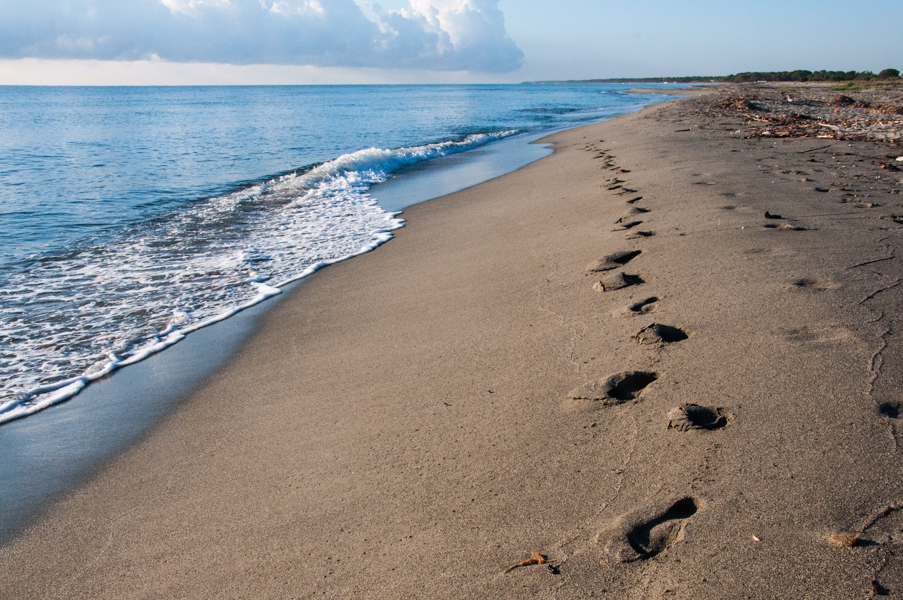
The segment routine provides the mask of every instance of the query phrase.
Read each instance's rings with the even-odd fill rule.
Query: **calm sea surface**
[[[479,161],[483,150],[541,132],[579,125],[638,108],[662,97],[625,94],[626,85],[458,85],[454,86],[325,86],[277,87],[71,88],[0,87],[0,423],[26,416],[75,395],[92,380],[179,341],[186,334],[279,292],[282,286],[328,264],[368,250],[389,239],[402,222],[370,196],[371,187],[401,174],[430,177],[429,166],[454,154],[461,160]]]

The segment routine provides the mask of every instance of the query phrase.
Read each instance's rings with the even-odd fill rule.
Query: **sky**
[[[323,84],[364,83],[513,83],[522,81],[629,77],[724,75],[738,72],[807,69],[874,71],[891,68],[903,69],[903,2],[892,0],[857,2],[833,0],[761,0],[755,2],[728,0],[618,0],[261,0],[4,0],[0,5],[0,84],[55,85]]]

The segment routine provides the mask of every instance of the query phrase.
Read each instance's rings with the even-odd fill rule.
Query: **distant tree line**
[[[900,79],[900,70],[888,68],[876,74],[870,71],[813,71],[803,70],[772,72],[746,72],[725,76],[656,77],[644,78],[616,78],[581,80],[557,81],[539,81],[530,83],[695,83],[734,82],[738,83],[762,81],[775,82],[829,82],[852,81],[891,80]]]
[[[569,84],[574,83],[622,83],[692,83],[722,81],[723,77],[689,76],[684,77],[661,77],[639,78],[615,78],[580,80],[570,80],[562,81],[558,80],[550,81],[538,81],[529,83],[543,84],[556,83],[558,84],[565,83]]]
[[[745,72],[716,79],[723,81],[742,83],[742,82],[769,81],[821,82],[865,80],[879,80],[899,78],[899,71],[895,69],[885,69],[876,75],[870,71],[812,71],[804,70],[773,72]]]

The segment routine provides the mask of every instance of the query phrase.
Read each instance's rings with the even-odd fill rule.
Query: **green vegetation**
[[[895,69],[886,69],[877,75],[870,71],[859,72],[855,71],[814,71],[803,70],[776,72],[745,72],[720,78],[721,81],[734,82],[755,82],[759,81],[778,82],[786,81],[807,82],[834,82],[870,81],[880,79],[899,78],[899,72]]]
[[[858,92],[863,90],[855,81],[850,81],[836,86],[832,86],[830,89],[834,91],[839,91]]]
[[[644,78],[617,78],[561,81],[540,81],[531,83],[680,83],[684,84],[695,83],[705,83],[734,82],[738,83],[757,82],[848,82],[849,87],[843,89],[853,90],[859,86],[855,82],[871,82],[878,81],[890,83],[900,81],[900,73],[898,69],[887,68],[876,74],[870,71],[813,71],[803,70],[772,72],[746,72],[725,76],[658,77]],[[842,89],[840,86],[831,89]]]
[[[608,84],[615,83],[628,84],[639,83],[711,83],[723,80],[723,78],[719,77],[691,76],[692,77],[662,77],[640,78],[614,78],[600,79],[578,80],[554,80],[527,82],[537,84],[585,84],[604,83]]]

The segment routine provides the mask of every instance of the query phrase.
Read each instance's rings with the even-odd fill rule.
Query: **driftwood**
[[[746,86],[718,99],[711,110],[726,116],[741,116],[747,124],[746,129],[737,132],[748,138],[779,138],[802,137],[882,142],[899,147],[903,146],[903,118],[893,118],[903,114],[903,95],[899,91],[861,92],[856,98],[824,90],[799,88],[792,96],[772,86]]]

